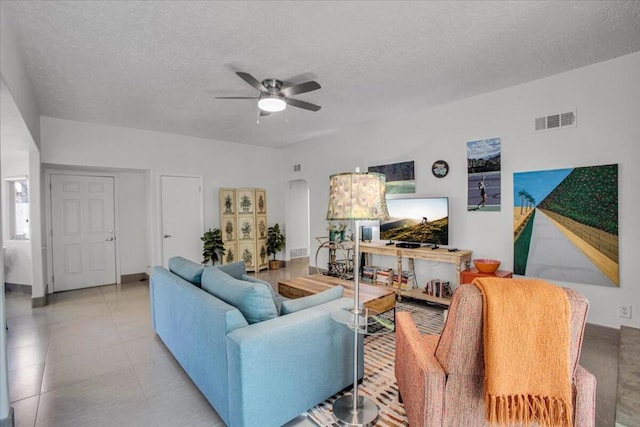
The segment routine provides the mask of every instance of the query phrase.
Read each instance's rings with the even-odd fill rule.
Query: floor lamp
[[[352,326],[354,331],[354,369],[353,374],[354,378],[353,391],[352,395],[346,395],[339,398],[334,402],[333,409],[334,416],[340,424],[350,426],[371,426],[378,415],[378,407],[374,401],[358,394],[358,342],[361,324],[362,311],[359,304],[359,262],[360,220],[379,220],[388,218],[385,195],[386,175],[375,173],[360,173],[357,167],[355,173],[343,173],[330,176],[330,190],[327,220],[354,220],[354,239],[355,243],[354,258],[354,306],[351,312],[354,321]]]

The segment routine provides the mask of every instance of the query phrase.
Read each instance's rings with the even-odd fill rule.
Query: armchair
[[[395,372],[401,401],[404,405],[410,426],[485,426],[483,385],[484,373],[482,294],[475,285],[460,285],[453,296],[448,316],[441,335],[421,335],[408,312],[398,312],[396,316],[396,339]],[[595,402],[596,378],[578,364],[589,302],[578,292],[565,288],[570,306],[570,370],[573,374],[572,383],[574,426],[586,427],[595,426]]]

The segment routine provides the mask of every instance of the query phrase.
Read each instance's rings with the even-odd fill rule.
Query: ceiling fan
[[[261,116],[268,115],[273,112],[278,112],[284,110],[288,105],[312,111],[317,111],[322,108],[317,105],[289,97],[291,96],[319,89],[322,87],[315,80],[283,87],[283,81],[273,78],[264,79],[261,83],[251,75],[244,72],[236,72],[236,74],[251,86],[260,92],[259,96],[255,97],[216,97],[216,99],[257,99]]]

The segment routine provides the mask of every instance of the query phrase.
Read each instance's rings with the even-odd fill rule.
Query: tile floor
[[[222,421],[154,333],[151,328],[147,281],[65,292],[52,295],[51,303],[44,307],[32,308],[30,295],[15,291],[6,292],[7,341],[10,399],[16,418],[16,426],[176,426],[223,426]],[[596,328],[587,329],[581,360],[584,366],[596,375],[599,383],[597,401],[597,426],[614,426],[617,376],[618,340]],[[260,272],[259,277],[275,285],[279,279],[306,274],[309,266],[306,262],[292,262],[284,269]],[[289,427],[314,425],[307,420],[299,418],[289,423]]]

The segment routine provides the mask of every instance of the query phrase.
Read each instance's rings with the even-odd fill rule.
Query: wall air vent
[[[308,256],[308,252],[307,248],[299,248],[297,249],[291,249],[290,252],[290,258],[295,258],[304,257]]]
[[[300,172],[301,170],[301,166],[300,164],[297,164],[293,165],[293,171],[296,172]]]
[[[536,118],[534,121],[534,126],[535,132],[545,131],[548,130],[552,130],[569,127],[576,127],[577,117],[576,110],[568,112],[548,115],[544,117]]]

